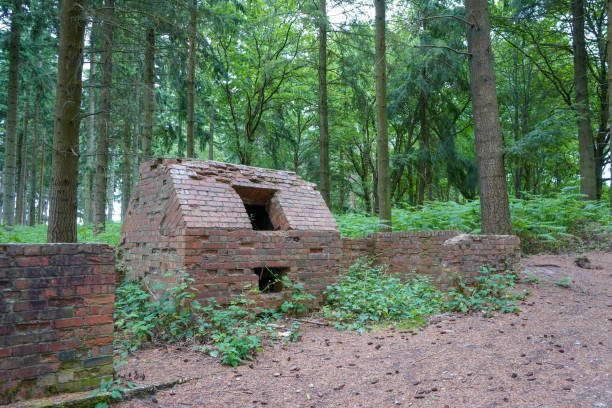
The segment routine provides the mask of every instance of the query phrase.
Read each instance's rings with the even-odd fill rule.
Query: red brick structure
[[[113,309],[115,285],[115,261],[112,247],[104,244],[48,244],[40,245],[0,244],[0,404],[64,392],[80,391],[96,388],[102,380],[112,378],[113,366]]]
[[[194,280],[200,299],[214,297],[222,303],[243,292],[246,287],[259,287],[271,303],[278,299],[279,285],[270,285],[274,275],[285,275],[306,285],[315,295],[337,275],[342,248],[339,233],[334,219],[314,184],[303,180],[293,172],[271,170],[209,161],[158,159],[141,165],[141,180],[135,188],[131,197],[121,235],[120,252],[128,277],[140,276],[148,280],[162,280],[165,273],[187,272]]]
[[[520,242],[518,237],[509,235],[474,235],[462,234],[457,231],[409,231],[405,232],[377,233],[364,238],[343,239],[343,252],[342,265],[346,267],[352,264],[357,258],[365,256],[375,257],[377,263],[389,265],[395,271],[406,277],[412,273],[427,274],[440,279],[442,284],[450,284],[449,274],[457,273],[468,279],[475,276],[484,264],[501,271],[508,270],[518,271],[520,267]]]
[[[509,236],[467,236],[455,231],[433,231],[380,233],[361,239],[341,239],[334,219],[314,184],[304,181],[294,173],[208,161],[158,159],[141,165],[141,180],[134,190],[122,230],[120,255],[130,277],[141,277],[155,281],[167,279],[164,274],[185,271],[193,278],[200,298],[214,297],[223,304],[249,287],[258,287],[263,291],[259,299],[270,304],[278,303],[280,286],[271,284],[274,275],[285,275],[304,284],[309,292],[317,295],[336,278],[340,269],[361,256],[376,255],[379,262],[391,265],[393,269],[406,275],[414,271],[444,278],[446,268],[469,276],[484,264],[499,266],[508,262],[511,268],[518,268],[519,246],[518,238]]]

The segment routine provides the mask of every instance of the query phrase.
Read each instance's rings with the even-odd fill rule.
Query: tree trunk
[[[134,121],[133,141],[132,146],[132,160],[133,158],[132,169],[133,172],[132,177],[132,181],[134,184],[138,182],[139,178],[139,141],[141,113],[140,96],[140,87],[141,86],[137,85],[136,90],[135,100],[135,104],[137,108],[137,115]]]
[[[612,0],[607,0],[607,40],[608,64],[612,64]],[[608,116],[610,133],[612,133],[612,69],[609,65],[608,70],[608,106],[609,112]],[[610,211],[612,215],[612,135],[609,135],[609,141],[610,145],[609,150],[610,162],[609,160],[610,178]]]
[[[115,178],[116,156],[113,151],[113,146],[109,146],[110,161],[111,163],[109,168],[108,179],[108,191],[106,207],[107,214],[106,217],[109,222],[113,222],[114,204],[114,198],[115,186],[116,182]]]
[[[112,125],[110,112],[111,108],[112,70],[112,54],[114,27],[112,20],[114,12],[114,0],[105,0],[104,4],[103,19],[100,30],[102,44],[102,48],[100,64],[101,70],[101,83],[98,122],[98,130],[95,161],[96,165],[94,181],[93,220],[94,226],[93,230],[94,236],[105,230],[106,218],[105,212],[107,197],[107,175],[108,161],[109,139],[110,129]],[[112,198],[113,192],[109,192]]]
[[[80,109],[82,89],[82,74],[84,35],[86,20],[84,12],[85,8],[85,0],[63,0],[61,8],[55,114],[52,169],[50,191],[50,203],[47,239],[48,243],[59,242],[77,242],[77,197]]]
[[[44,171],[45,153],[46,133],[45,126],[41,130],[41,136],[40,159],[39,183],[38,196],[39,198],[37,216],[37,223],[40,224],[42,223],[43,196],[43,189]]]
[[[210,136],[209,145],[209,150],[208,159],[210,160],[214,160],[214,114],[215,116],[214,107],[214,103],[215,102],[211,101],[210,113],[209,122],[209,138]]]
[[[328,117],[327,84],[327,23],[326,0],[319,0],[319,60],[318,73],[319,85],[318,89],[319,103],[319,156],[320,160],[319,167],[319,188],[322,196],[328,206],[330,206],[330,178],[329,155],[329,140]]]
[[[154,70],[155,48],[155,33],[153,28],[149,28],[146,33],[145,66],[145,73],[144,80],[145,84],[144,101],[144,119],[142,147],[142,158],[141,162],[149,160],[152,155],[152,129],[153,125],[154,95]]]
[[[122,167],[121,202],[121,220],[123,221],[127,212],[127,209],[131,193],[132,186],[131,185],[131,149],[132,139],[130,121],[126,118],[124,120],[123,150],[125,154]]]
[[[30,161],[31,161],[30,167],[29,184],[30,195],[28,201],[28,225],[34,226],[36,221],[36,193],[37,171],[38,137],[39,127],[39,114],[40,96],[38,92],[36,94],[34,104],[34,115],[33,122],[32,141]],[[40,204],[40,197],[39,199],[39,206]]]
[[[192,4],[190,20],[189,43],[189,63],[188,96],[188,104],[187,131],[186,156],[189,158],[195,158],[194,145],[194,104],[195,70],[196,48],[195,49],[196,33],[196,22],[197,0],[193,0]]]
[[[587,76],[587,58],[584,29],[584,0],[571,0],[572,20],[573,29],[572,36],[574,63],[574,80],[576,108],[578,116],[577,120],[580,164],[580,185],[581,193],[585,195],[585,199],[590,200],[596,200],[596,177],[593,136],[591,126]]]
[[[21,1],[18,0],[13,2],[13,13],[11,17],[11,24],[9,42],[9,68],[7,90],[6,134],[4,146],[5,150],[4,156],[3,177],[3,225],[13,225],[15,221],[15,189],[17,134],[17,116],[19,89],[19,58],[21,35],[21,26],[22,6]]]
[[[16,215],[16,224],[25,224],[25,208],[26,200],[25,181],[27,177],[27,168],[26,164],[27,160],[28,126],[29,122],[29,100],[30,92],[27,88],[25,98],[26,98],[24,111],[23,124],[23,129],[20,140],[18,154],[19,155],[18,160],[19,166],[18,173]]]
[[[95,89],[94,85],[95,67],[95,50],[97,42],[98,27],[97,23],[93,23],[90,34],[90,66],[88,82],[89,82],[89,88],[87,93],[88,97],[88,107],[89,111],[87,141],[87,165],[85,177],[86,188],[84,208],[85,210],[85,222],[88,224],[93,224],[93,207],[94,187],[95,161],[95,150],[96,146],[95,133],[95,122],[96,118],[95,111]]]
[[[490,41],[490,30],[487,0],[465,0],[466,18],[469,22],[467,30],[467,37],[469,57],[470,85],[472,100],[475,138],[480,192],[482,234],[508,234],[512,233],[503,152],[503,138],[500,124],[492,53]]]
[[[375,45],[376,89],[377,123],[377,185],[379,208],[379,218],[385,225],[384,230],[391,230],[391,209],[390,194],[389,163],[386,88],[387,78],[386,73],[385,14],[385,0],[375,0]]]
[[[183,157],[183,150],[184,144],[183,140],[182,127],[182,123],[183,123],[181,118],[179,114],[178,122],[177,135],[178,142],[177,140],[177,154],[178,158]]]

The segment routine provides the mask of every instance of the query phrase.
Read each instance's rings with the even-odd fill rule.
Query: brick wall
[[[343,254],[341,263],[343,267],[349,266],[358,258],[364,256],[374,256],[378,263],[390,265],[393,271],[397,272],[405,277],[414,272],[421,274],[428,274],[435,278],[440,278],[442,284],[449,284],[448,272],[456,272],[468,278],[474,275],[482,265],[489,265],[502,270],[509,269],[518,270],[520,261],[520,242],[517,236],[495,235],[475,235],[461,234],[457,231],[409,231],[405,232],[377,233],[364,238],[350,238],[342,239]]]
[[[97,387],[102,379],[111,378],[113,367],[113,309],[115,285],[115,267],[112,247],[104,244],[54,244],[36,245],[0,244],[0,405],[13,401],[44,396],[62,392],[87,390]]]

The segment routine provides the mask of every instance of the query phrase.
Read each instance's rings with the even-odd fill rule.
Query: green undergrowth
[[[263,310],[255,307],[254,301],[243,295],[234,300],[230,305],[220,307],[212,298],[204,305],[196,300],[193,279],[186,275],[173,284],[161,284],[150,290],[139,280],[127,280],[116,290],[115,317],[115,325],[118,332],[116,347],[124,358],[147,342],[164,343],[194,342],[200,350],[214,357],[220,357],[222,364],[235,366],[254,355],[261,347],[263,338],[268,336],[274,340],[272,334],[276,326],[270,324],[290,314],[305,312],[305,303],[314,298],[303,291],[303,287],[284,278],[283,284],[291,294],[278,310]],[[284,338],[288,340],[297,340],[299,325],[294,323]]]
[[[12,226],[11,227],[0,225],[0,243],[46,243],[47,237],[47,224],[39,224],[31,227],[20,225]],[[121,228],[121,223],[113,223],[106,223],[106,230],[94,237],[93,230],[93,226],[89,224],[77,226],[77,236],[78,242],[97,242],[106,243],[113,246],[117,246],[119,240]]]
[[[612,228],[609,205],[605,200],[599,202],[589,201],[585,202],[574,187],[568,187],[558,193],[548,197],[532,195],[522,199],[510,199],[510,205],[513,230],[520,237],[523,251],[529,253],[535,253],[541,251],[556,251],[581,247],[588,248],[609,245],[609,238]],[[392,214],[392,227],[394,231],[445,230],[458,230],[473,233],[480,233],[480,202],[476,201],[460,204],[452,202],[430,202],[420,207],[394,208]],[[344,237],[362,237],[379,230],[381,225],[379,219],[371,214],[357,213],[335,215],[341,232]]]
[[[322,310],[327,319],[338,329],[365,331],[381,325],[393,325],[403,327],[424,325],[428,316],[445,312],[461,312],[465,313],[478,312],[489,315],[495,311],[506,312],[519,312],[516,299],[523,299],[527,292],[516,294],[511,291],[518,277],[513,273],[499,272],[492,268],[482,267],[470,285],[459,275],[454,276],[456,287],[448,292],[441,291],[433,283],[429,277],[416,275],[403,282],[397,275],[390,273],[386,267],[373,265],[372,260],[360,259],[334,284],[328,287],[326,291],[327,301]]]

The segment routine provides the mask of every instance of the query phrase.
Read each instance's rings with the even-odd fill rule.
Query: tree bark
[[[108,180],[108,190],[106,208],[107,213],[106,217],[109,223],[113,221],[114,205],[114,195],[116,182],[115,178],[116,156],[113,152],[113,145],[109,146],[110,164],[107,180]]]
[[[318,69],[319,123],[319,155],[320,159],[319,168],[319,188],[322,196],[328,206],[330,206],[330,178],[329,155],[329,140],[328,117],[327,82],[327,23],[326,0],[319,0],[319,62]]]
[[[132,166],[132,182],[135,184],[139,179],[139,141],[141,113],[140,96],[140,87],[138,84],[136,88],[135,99],[135,104],[137,108],[137,115],[134,121],[133,139],[132,148],[133,149],[132,156],[133,161]]]
[[[149,160],[152,155],[152,129],[153,125],[154,95],[154,70],[155,48],[155,32],[153,28],[149,28],[146,33],[145,66],[145,73],[144,77],[145,87],[143,106],[144,104],[144,123],[142,137],[142,158],[141,162]]]
[[[38,196],[39,198],[37,214],[37,223],[42,224],[43,195],[43,187],[44,173],[45,151],[46,135],[45,126],[41,130],[41,136],[40,159],[39,183]]]
[[[390,191],[389,166],[388,133],[386,92],[387,75],[386,73],[385,14],[385,0],[375,0],[375,51],[376,59],[375,63],[376,73],[377,138],[377,164],[378,172],[377,176],[378,186],[377,186],[379,206],[379,218],[385,225],[382,230],[391,230],[391,212]]]
[[[196,36],[196,22],[197,0],[193,0],[191,9],[189,37],[189,65],[188,94],[187,131],[186,156],[189,158],[195,158],[194,145],[194,123],[195,77],[195,70],[196,50],[195,46]]]
[[[93,228],[94,236],[105,230],[106,220],[106,215],[105,213],[107,197],[107,178],[109,139],[111,125],[111,116],[112,62],[114,25],[112,21],[114,10],[114,0],[104,0],[103,19],[100,30],[102,44],[102,48],[100,64],[101,70],[101,83],[98,122],[98,130],[95,161],[96,165],[94,181],[93,220],[94,227]]]
[[[209,136],[210,134],[208,158],[210,160],[214,160],[214,118],[215,114],[214,109],[214,102],[211,100],[210,114],[209,119]]]
[[[481,229],[483,234],[508,234],[512,233],[503,152],[503,139],[499,116],[495,78],[493,66],[493,57],[490,41],[490,30],[487,0],[465,0],[466,18],[469,23],[467,30],[468,51],[470,54],[468,58],[470,75],[470,88],[472,99],[474,126],[481,207]]]
[[[591,125],[588,90],[587,67],[587,58],[584,29],[584,0],[571,0],[572,20],[573,29],[572,34],[574,65],[574,80],[576,109],[578,116],[577,120],[580,164],[580,190],[586,200],[594,200],[597,198],[596,177],[593,135]]]
[[[608,64],[612,64],[612,0],[607,0],[607,42]],[[608,108],[609,112],[608,116],[610,133],[612,133],[612,69],[609,65],[607,73],[608,77]],[[612,135],[608,137],[610,145],[609,150],[610,162],[609,160],[610,178],[610,211],[612,215]]]
[[[86,19],[84,14],[85,6],[85,0],[63,0],[61,6],[56,95],[52,169],[50,191],[50,202],[47,241],[51,243],[56,242],[77,242],[77,197],[80,109],[82,89],[82,75],[84,34]]]
[[[25,190],[27,174],[27,149],[29,117],[29,100],[30,92],[27,88],[25,98],[26,97],[23,120],[23,127],[18,148],[18,161],[19,165],[18,174],[17,193],[16,214],[16,218],[15,222],[18,224],[25,224],[25,216],[26,192]]]
[[[17,116],[19,89],[19,57],[21,37],[21,24],[22,6],[21,1],[18,0],[13,2],[13,12],[11,16],[11,24],[9,42],[9,69],[7,91],[7,105],[6,128],[4,161],[3,174],[3,209],[3,225],[13,225],[15,221],[15,189],[17,134]]]
[[[131,167],[131,149],[132,139],[130,121],[125,117],[124,122],[123,149],[125,153],[122,169],[121,194],[121,220],[124,220],[126,215],[132,188],[131,183],[131,176],[132,172]]]
[[[93,216],[94,210],[93,206],[94,188],[95,160],[95,150],[96,146],[95,131],[95,122],[96,118],[95,109],[95,89],[94,85],[95,67],[95,49],[97,44],[98,24],[93,22],[90,34],[90,44],[89,61],[90,65],[88,83],[89,81],[89,88],[87,93],[88,99],[88,111],[89,109],[87,140],[87,166],[85,176],[86,191],[84,207],[85,211],[85,222],[88,224],[93,224]]]
[[[34,112],[32,136],[32,141],[30,161],[29,189],[30,191],[28,202],[28,225],[34,226],[36,222],[36,193],[37,171],[37,164],[38,146],[39,118],[40,96],[37,91],[34,102]],[[39,199],[39,206],[40,204],[40,197]]]

